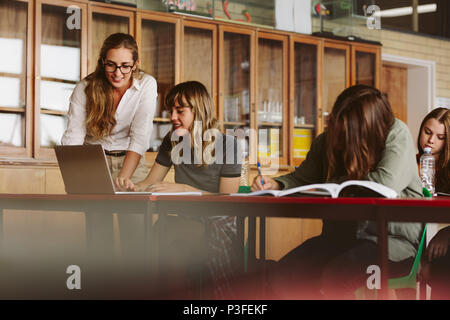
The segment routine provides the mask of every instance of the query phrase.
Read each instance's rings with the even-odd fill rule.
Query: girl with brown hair
[[[450,194],[450,140],[449,136],[450,130],[450,110],[446,108],[436,108],[429,113],[423,120],[421,124],[418,139],[418,152],[417,159],[423,154],[424,147],[430,147],[432,155],[435,157],[435,180],[436,192]],[[428,244],[422,266],[421,275],[425,278],[432,288],[431,293],[432,299],[450,299],[450,255],[449,251],[450,237],[450,225],[438,231]]]
[[[435,159],[435,172],[436,192],[450,193],[450,140],[448,136],[450,129],[450,110],[446,108],[436,108],[426,115],[421,124],[417,144],[419,152],[417,156],[418,160],[424,152],[424,147],[431,147],[431,152]]]
[[[163,140],[159,152],[147,178],[135,185],[127,181],[128,188],[136,191],[143,190],[154,192],[177,192],[200,191],[204,193],[238,193],[241,170],[241,154],[236,138],[224,135],[218,129],[218,122],[215,115],[213,102],[205,86],[198,81],[187,81],[174,86],[168,93],[165,99],[165,105],[171,117],[172,129]],[[162,258],[165,271],[170,273],[171,283],[166,289],[172,298],[191,298],[189,285],[186,280],[192,278],[185,275],[194,267],[199,267],[200,272],[204,271],[203,278],[206,284],[206,298],[233,298],[236,294],[231,283],[236,271],[236,257],[233,248],[237,238],[236,217],[223,216],[193,217],[183,215],[182,212],[175,217],[167,217],[164,230],[156,229],[164,234],[166,241]],[[162,181],[173,166],[175,183]]]
[[[139,70],[138,48],[136,42],[130,34],[117,33],[109,36],[104,42],[101,48],[95,71],[78,83],[71,96],[67,128],[62,138],[62,145],[100,144],[104,147],[108,162],[116,187],[123,187],[123,181],[129,178],[135,181],[142,180],[148,172],[143,156],[149,145],[156,105],[157,87],[155,79]]]
[[[400,197],[422,197],[422,189],[415,162],[415,154],[413,141],[406,125],[394,118],[389,102],[377,89],[362,84],[346,88],[338,97],[331,112],[328,129],[314,140],[305,160],[293,173],[273,179],[266,176],[262,177],[265,185],[261,185],[259,176],[253,181],[252,190],[292,188],[296,186],[328,182],[341,183],[347,180],[370,180],[394,189]],[[322,234],[308,240],[282,258],[277,264],[271,278],[272,289],[278,297],[289,298],[312,298],[353,299],[355,290],[364,285],[369,276],[366,272],[368,266],[377,264],[377,228],[373,221],[345,222],[334,220],[324,220]],[[422,228],[420,223],[388,223],[389,260],[390,276],[408,272],[415,256]],[[353,190],[347,196],[360,195]]]

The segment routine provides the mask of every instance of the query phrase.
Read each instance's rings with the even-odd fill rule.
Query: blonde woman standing
[[[71,97],[68,118],[68,126],[62,138],[62,145],[101,144],[105,150],[108,162],[116,187],[121,187],[124,180],[129,178],[134,181],[139,181],[145,178],[147,171],[143,156],[149,145],[152,128],[152,122],[156,107],[157,87],[155,79],[139,70],[139,61],[137,43],[130,34],[117,33],[111,35],[104,41],[98,58],[96,70],[76,85]]]
[[[153,125],[153,119],[156,107],[157,89],[157,84],[154,78],[139,71],[138,47],[135,40],[130,34],[114,33],[104,40],[97,62],[96,70],[78,83],[71,95],[67,128],[62,138],[62,145],[102,144],[116,188],[120,189],[124,180],[140,181],[146,177],[148,170],[145,164],[144,153],[148,149]],[[143,216],[137,215],[118,215],[120,230],[120,245],[122,255],[127,256],[128,264],[135,258],[138,262],[142,254],[143,234]],[[113,247],[113,220],[110,216],[99,214],[89,214],[87,218],[94,231],[93,251],[96,259],[99,254],[111,259]]]

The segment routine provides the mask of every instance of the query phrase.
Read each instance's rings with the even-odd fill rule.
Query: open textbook
[[[261,190],[249,193],[245,193],[231,194],[234,196],[248,196],[265,195],[269,194],[278,197],[286,196],[291,194],[300,193],[316,195],[329,196],[336,198],[340,196],[353,196],[348,194],[342,195],[340,194],[344,189],[348,189],[352,188],[353,192],[360,196],[382,196],[388,198],[396,198],[398,194],[394,190],[381,184],[372,181],[360,180],[349,180],[340,184],[332,183],[316,184],[306,185],[284,190]],[[357,191],[353,190],[357,188]]]

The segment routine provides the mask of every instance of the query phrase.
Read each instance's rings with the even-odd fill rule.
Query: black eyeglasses
[[[135,64],[134,62],[133,65],[125,65],[119,66],[113,62],[108,62],[104,63],[105,72],[113,73],[118,69],[120,70],[122,74],[126,74],[130,73]]]

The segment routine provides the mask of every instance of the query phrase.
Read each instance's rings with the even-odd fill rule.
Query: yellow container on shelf
[[[281,157],[280,156],[280,129],[278,128],[271,128],[269,129],[270,153],[270,157],[275,158]]]
[[[296,128],[295,130],[294,128],[293,151],[293,157],[296,158],[305,158],[310,148],[312,140],[313,133],[313,129],[302,129]]]

